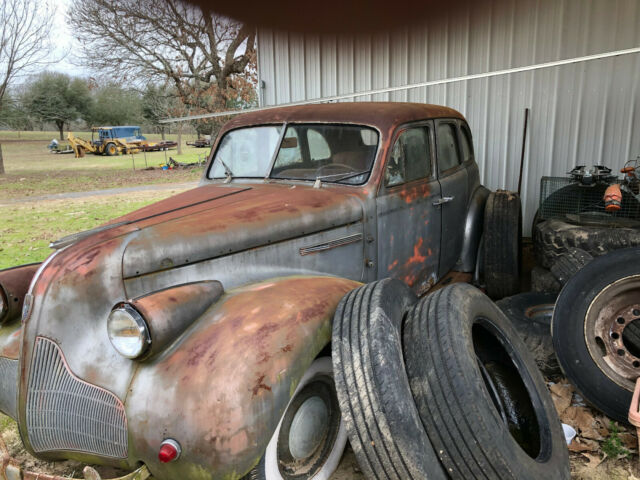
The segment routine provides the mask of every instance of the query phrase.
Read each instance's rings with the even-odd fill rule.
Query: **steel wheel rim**
[[[609,285],[597,294],[589,306],[586,313],[583,333],[586,345],[591,357],[601,371],[616,384],[629,391],[633,391],[636,379],[640,374],[640,275],[635,275],[622,278]]]
[[[278,468],[283,479],[294,480],[311,478],[322,469],[327,459],[333,450],[337,439],[341,420],[341,415],[333,381],[330,376],[322,374],[316,376],[299,391],[288,406],[282,421],[277,442],[277,456]],[[300,416],[311,413],[319,413],[322,418],[308,421]],[[304,431],[310,427],[312,431]],[[290,444],[293,438],[294,444]]]

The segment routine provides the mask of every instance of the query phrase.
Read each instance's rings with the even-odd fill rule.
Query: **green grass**
[[[90,155],[76,159],[73,154],[57,155],[49,152],[47,146],[51,139],[57,136],[55,132],[17,132],[1,131],[0,135],[6,175],[0,177],[0,203],[4,200],[14,200],[27,197],[78,191],[98,190],[119,187],[165,183],[180,183],[196,181],[201,176],[202,167],[185,170],[161,171],[160,167],[165,164],[167,158],[171,157],[182,163],[193,163],[205,158],[210,149],[200,149],[183,145],[183,153],[179,156],[176,149],[165,152],[142,152],[132,155],[122,155],[113,157]],[[90,132],[78,132],[77,136],[90,139]],[[183,135],[183,142],[194,139],[196,135]],[[160,135],[148,135],[151,141],[160,140]],[[177,135],[167,135],[167,139],[176,140]],[[156,170],[144,170],[152,166]]]
[[[24,203],[0,209],[0,268],[4,268],[44,260],[52,251],[47,247],[51,241],[69,234],[93,228],[115,218],[176,193],[176,191],[159,192],[139,192],[132,194],[115,195],[68,200],[56,200],[37,203]]]

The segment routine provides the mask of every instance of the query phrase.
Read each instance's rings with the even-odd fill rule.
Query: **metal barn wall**
[[[491,0],[486,2],[476,2],[463,10],[423,25],[388,34],[361,36],[323,36],[274,32],[262,28],[258,33],[258,71],[262,82],[261,101],[264,106],[494,71],[625,49],[640,46],[640,0]],[[640,53],[511,74],[357,98],[356,101],[379,100],[422,102],[447,105],[457,109],[467,117],[473,133],[476,155],[483,181],[490,188],[517,189],[525,106],[531,109],[523,181],[526,233],[537,207],[540,177],[544,175],[562,175],[577,164],[605,164],[619,169],[625,161],[640,155]]]

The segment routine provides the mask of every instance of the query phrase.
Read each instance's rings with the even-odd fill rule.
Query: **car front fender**
[[[270,280],[229,291],[200,317],[182,337],[156,358],[140,363],[126,400],[130,448],[130,454],[147,465],[157,479],[181,478],[214,479],[240,478],[258,462],[302,375],[315,358],[330,341],[333,315],[341,297],[361,283],[341,278],[316,276],[297,276]],[[181,445],[182,453],[179,459],[169,464],[159,464],[157,457],[162,441],[167,438],[175,439]]]

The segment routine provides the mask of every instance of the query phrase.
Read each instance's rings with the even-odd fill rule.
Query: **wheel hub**
[[[628,390],[633,391],[635,381],[640,375],[640,276],[635,276],[622,279],[606,288],[595,297],[588,310],[585,321],[585,337],[588,349],[593,359],[604,373],[615,382]]]
[[[289,433],[289,448],[292,456],[297,460],[304,460],[313,454],[325,437],[328,429],[329,412],[327,407],[323,400],[317,396],[313,396],[304,401],[294,416]]]

